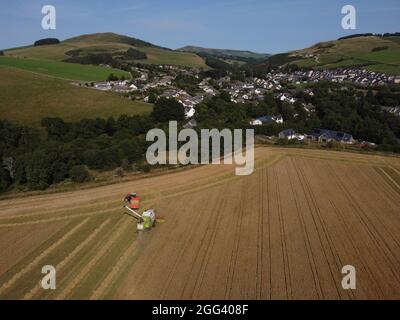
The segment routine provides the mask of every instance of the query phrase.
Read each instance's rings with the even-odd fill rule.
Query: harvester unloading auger
[[[124,207],[129,215],[137,219],[138,220],[137,229],[139,231],[151,230],[155,226],[156,222],[156,214],[154,210],[150,209],[145,211],[141,214],[138,212],[140,207],[140,197],[135,193],[131,193],[126,196],[124,200],[127,204]]]

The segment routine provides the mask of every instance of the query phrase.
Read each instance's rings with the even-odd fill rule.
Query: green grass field
[[[104,92],[97,91],[93,89],[71,85],[68,81],[45,76],[10,67],[0,66],[0,118],[5,119],[22,124],[35,127],[40,127],[41,120],[45,117],[60,117],[67,121],[77,121],[83,118],[105,118],[111,116],[117,117],[122,114],[133,115],[150,113],[152,109],[152,105],[140,102],[133,102],[114,93]]]
[[[400,67],[400,47],[398,48],[394,48],[391,50],[386,50],[374,52],[371,52],[366,54],[360,55],[360,58],[368,61],[381,63],[388,64],[399,65]]]
[[[8,66],[50,76],[69,80],[92,81],[101,81],[106,80],[108,76],[112,73],[118,76],[122,76],[129,77],[129,73],[121,70],[96,66],[75,64],[49,60],[16,58],[4,56],[6,57],[0,57],[0,66]]]
[[[377,72],[382,72],[389,75],[400,75],[400,66],[395,66],[384,64],[376,64],[368,66],[367,65],[366,69]]]

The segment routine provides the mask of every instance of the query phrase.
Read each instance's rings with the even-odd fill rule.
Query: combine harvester
[[[139,231],[148,231],[152,229],[155,225],[157,220],[155,211],[152,209],[147,210],[141,214],[137,213],[140,207],[140,197],[135,193],[131,193],[126,196],[124,200],[127,204],[123,207],[127,210],[127,214],[128,214],[138,220],[137,229]]]

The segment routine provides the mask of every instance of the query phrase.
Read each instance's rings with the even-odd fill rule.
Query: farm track
[[[396,182],[400,159],[323,151],[257,148],[256,153],[256,172],[249,177],[237,177],[232,174],[234,166],[209,166],[152,178],[72,192],[34,196],[22,200],[12,199],[0,201],[0,230],[4,230],[1,240],[14,239],[20,230],[36,230],[52,228],[47,237],[37,239],[34,250],[15,250],[16,254],[27,251],[26,256],[13,256],[10,248],[8,257],[19,269],[7,267],[0,276],[0,298],[26,299],[225,299],[400,299],[400,217],[399,212],[400,194],[387,174]],[[149,233],[143,233],[135,240],[133,219],[121,215],[120,198],[129,191],[136,191],[142,195],[142,206],[155,208],[166,220]],[[39,284],[41,267],[49,261],[57,267],[57,291],[43,292]],[[341,289],[341,269],[346,263],[357,267],[357,290],[349,291]],[[28,247],[29,237],[25,235],[14,246]],[[24,214],[27,203],[33,208]]]

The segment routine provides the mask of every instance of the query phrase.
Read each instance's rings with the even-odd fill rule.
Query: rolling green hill
[[[147,55],[147,59],[141,60],[133,60],[133,62],[160,64],[180,65],[190,67],[207,68],[202,58],[195,54],[191,53],[179,52],[157,46],[141,40],[112,33],[98,33],[79,36],[63,41],[59,44],[53,45],[23,47],[9,50],[5,50],[5,55],[10,57],[29,58],[63,61],[71,58],[71,52],[75,52],[79,50],[80,55],[99,53],[107,53],[117,57],[131,48],[143,52]]]
[[[329,69],[341,67],[356,67],[374,71],[384,72],[390,75],[400,75],[400,37],[396,36],[380,37],[382,36],[361,36],[352,38],[338,40],[319,43],[309,48],[293,51],[286,54],[282,54],[273,56],[268,59],[273,65],[295,64],[300,67],[304,67],[320,69]]]
[[[106,118],[110,116],[118,116],[122,114],[132,115],[150,113],[152,109],[152,105],[140,102],[134,102],[113,93],[97,91],[93,89],[71,85],[68,81],[5,66],[0,66],[0,118],[26,125],[34,127],[40,127],[41,120],[45,117],[60,117],[67,121],[75,121],[85,118]]]
[[[204,55],[202,54],[213,56],[213,57],[227,60],[240,61],[262,60],[270,56],[269,54],[257,53],[249,51],[238,50],[224,49],[218,49],[206,48],[194,46],[187,46],[182,48],[178,49],[178,51],[195,53],[200,55]]]
[[[83,65],[50,60],[38,59],[17,58],[5,56],[6,57],[0,57],[0,66],[8,66],[50,76],[69,80],[92,81],[104,81],[112,73],[120,77],[123,76],[129,78],[129,73],[121,70],[90,65]]]

